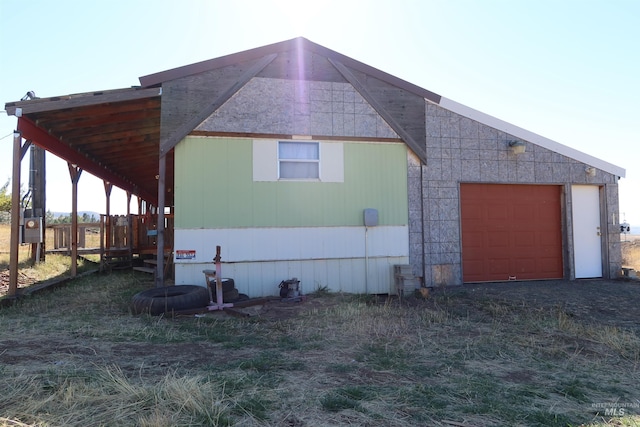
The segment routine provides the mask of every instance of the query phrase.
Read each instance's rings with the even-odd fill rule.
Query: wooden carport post
[[[127,191],[126,193],[127,201],[127,205],[126,212],[127,218],[130,214],[130,205],[132,197],[132,193],[129,191]]]
[[[164,287],[164,242],[165,220],[164,212],[165,202],[165,189],[166,167],[166,156],[160,153],[159,160],[158,187],[158,202],[157,213],[158,217],[157,226],[157,258],[155,283],[156,287]]]
[[[20,189],[21,161],[22,157],[21,153],[22,143],[21,133],[15,130],[14,135],[13,154],[13,171],[12,182],[11,221],[10,248],[10,276],[8,294],[10,296],[17,294],[17,287],[19,256],[18,247],[19,249],[20,205]]]
[[[69,163],[68,164],[69,171],[72,183],[72,202],[71,225],[71,277],[76,277],[77,273],[78,240],[78,231],[77,208],[77,187],[82,171],[77,165]]]
[[[111,231],[110,201],[111,194],[113,185],[107,181],[103,181],[105,192],[106,199],[105,214],[105,221],[104,228],[105,226],[106,243],[107,241],[106,248],[107,252],[109,252],[111,245],[111,240],[112,236]]]

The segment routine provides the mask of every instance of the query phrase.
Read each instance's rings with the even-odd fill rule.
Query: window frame
[[[283,181],[321,181],[321,145],[319,141],[314,141],[282,140],[277,141],[277,179]],[[317,165],[317,176],[313,177],[282,177],[281,166],[284,162],[289,163],[312,163]],[[313,159],[291,158],[281,157],[281,149],[280,151],[281,144],[289,144],[312,145],[316,146],[317,158]]]

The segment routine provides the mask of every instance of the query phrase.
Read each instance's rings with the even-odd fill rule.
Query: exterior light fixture
[[[34,99],[36,99],[36,96],[34,91],[28,91],[21,99],[21,101],[29,100]]]
[[[587,167],[586,166],[585,171],[587,175],[587,176],[594,177],[596,174],[596,168],[594,167]]]
[[[526,149],[526,144],[522,141],[516,140],[514,141],[510,141],[508,144],[513,154],[520,154],[525,153]]]

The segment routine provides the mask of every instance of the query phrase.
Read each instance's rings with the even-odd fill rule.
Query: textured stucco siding
[[[197,127],[198,131],[254,133],[261,134],[330,136],[339,137],[400,138],[391,128],[350,84],[335,82],[313,82],[307,81],[261,78],[254,78],[217,111]]]
[[[572,184],[591,184],[603,187],[602,208],[603,224],[606,220],[608,234],[604,236],[605,248],[603,252],[605,257],[604,276],[617,277],[620,268],[619,233],[613,217],[618,212],[618,189],[616,176],[598,169],[592,178],[585,171],[587,165],[526,141],[526,153],[514,155],[508,146],[509,141],[521,139],[427,102],[425,122],[426,134],[427,165],[422,165],[413,157],[409,155],[408,164],[411,263],[416,274],[424,275],[426,284],[435,286],[461,284],[463,280],[462,273],[459,184],[463,182],[539,184],[555,184],[563,186],[565,202],[563,208],[564,261],[567,279],[575,277],[572,262],[571,207],[570,198],[566,197]]]

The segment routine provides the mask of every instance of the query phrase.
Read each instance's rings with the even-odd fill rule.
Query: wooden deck
[[[116,268],[132,268],[136,264],[144,263],[145,267],[138,265],[136,269],[151,272],[152,266],[157,254],[157,215],[117,215],[113,216],[101,215],[99,223],[83,223],[78,225],[77,253],[81,255],[100,254],[100,271],[110,270]],[[51,226],[54,236],[54,247],[46,252],[71,255],[71,224],[56,224]],[[170,274],[173,255],[173,214],[165,214],[165,229],[164,266],[165,276]]]

